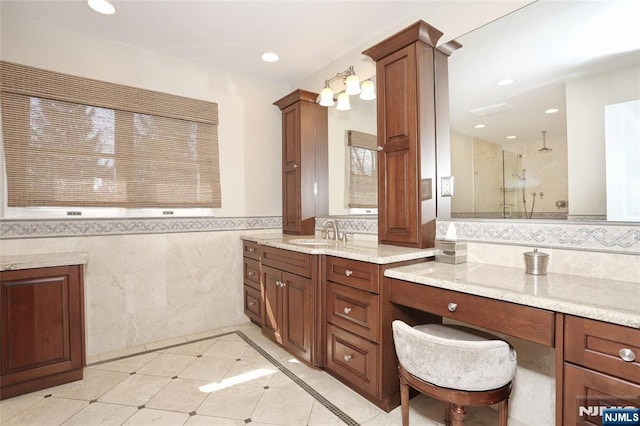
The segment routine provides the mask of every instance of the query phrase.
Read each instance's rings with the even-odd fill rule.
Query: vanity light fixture
[[[513,139],[515,139],[518,137],[514,135],[509,135],[511,136],[507,136],[506,139],[511,139],[509,140]]]
[[[485,128],[487,126],[484,124],[476,124],[474,127],[477,129]]]
[[[556,108],[551,108],[546,110],[545,109],[545,114],[551,114],[556,113],[560,110]]]
[[[110,15],[115,13],[115,7],[111,3],[106,0],[88,0],[87,3],[90,8],[95,11],[102,14]]]
[[[331,83],[337,80],[342,80],[345,86],[345,90],[338,95],[337,110],[347,110],[351,109],[349,100],[349,96],[360,94],[360,98],[364,100],[372,100],[376,98],[374,82],[368,79],[360,84],[360,79],[356,74],[352,65],[347,69],[337,74],[329,79],[325,80],[325,84],[317,100],[320,105],[327,107],[334,105],[334,93],[331,87]]]

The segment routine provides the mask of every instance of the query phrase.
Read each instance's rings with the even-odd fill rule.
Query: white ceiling
[[[397,1],[297,0],[279,1],[153,0],[112,0],[117,12],[111,16],[100,15],[92,11],[83,0],[50,0],[42,1],[20,0],[1,0],[2,21],[18,15],[48,24],[182,58],[211,67],[221,68],[287,84],[299,82],[334,60],[356,49],[363,50],[420,19],[424,20],[444,32],[443,42],[459,36],[530,2],[532,0],[507,0],[489,1],[481,0]],[[264,51],[273,51],[280,55],[281,60],[275,64],[266,64],[259,59]]]
[[[636,21],[640,13],[640,0],[576,0],[572,1],[540,0],[524,8],[532,0],[441,0],[437,1],[383,0],[312,0],[262,1],[112,0],[118,12],[110,16],[99,15],[88,8],[84,0],[0,0],[0,17],[3,23],[17,15],[51,25],[200,63],[205,67],[219,68],[293,86],[345,55],[360,52],[420,19],[424,20],[444,33],[440,44],[455,38],[464,45],[450,57],[450,82],[452,127],[470,135],[503,143],[507,134],[517,134],[520,140],[541,140],[540,130],[548,130],[548,136],[564,135],[564,81],[577,75],[619,66],[640,59],[640,27]],[[468,111],[505,102],[513,107],[508,111],[479,119]],[[562,110],[547,124],[539,124],[531,118],[542,110],[554,106]],[[274,64],[263,63],[259,57],[266,50],[280,54],[280,61]],[[509,76],[517,82],[506,88],[496,88],[495,81]],[[519,10],[478,30],[473,30],[515,10]],[[479,121],[488,125],[480,131],[472,128]],[[589,64],[589,69],[578,68]]]

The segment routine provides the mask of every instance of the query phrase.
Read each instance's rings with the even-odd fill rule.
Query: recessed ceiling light
[[[511,136],[507,136],[506,139],[515,139],[518,137],[514,135],[509,135]]]
[[[474,126],[474,127],[478,129],[487,127],[484,125],[486,124],[478,124]]]
[[[115,7],[110,3],[106,0],[88,0],[87,2],[90,8],[99,13],[103,14],[110,15],[115,13]]]
[[[545,111],[546,114],[551,114],[556,113],[560,110],[556,108],[550,108]]]
[[[496,82],[496,85],[501,86],[506,86],[510,85],[514,83],[514,80],[512,79],[503,79]]]
[[[279,56],[276,54],[272,52],[264,52],[261,57],[263,61],[268,62],[276,62],[279,60]]]

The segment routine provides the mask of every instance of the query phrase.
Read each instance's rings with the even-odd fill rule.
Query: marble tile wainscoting
[[[249,230],[253,233],[280,231],[280,219],[269,218],[207,219],[152,219],[17,221],[0,221],[0,252],[1,256],[70,252],[86,252],[89,258],[85,275],[85,326],[87,357],[117,350],[144,349],[144,344],[235,324],[246,321],[243,311],[242,272],[240,234]]]

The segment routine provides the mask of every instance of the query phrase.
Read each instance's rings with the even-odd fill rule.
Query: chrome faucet
[[[324,224],[322,230],[322,232],[323,238],[327,239],[336,240],[341,240],[340,236],[338,232],[338,228],[336,222],[332,220],[327,220]],[[331,232],[333,233],[330,239],[329,235],[329,231],[333,231]]]

